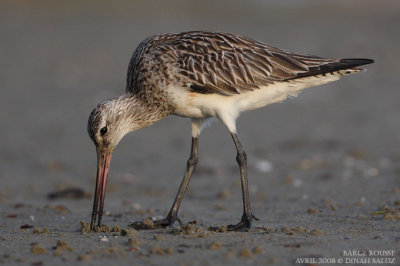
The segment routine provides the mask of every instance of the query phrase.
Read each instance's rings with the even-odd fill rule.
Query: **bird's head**
[[[99,104],[90,114],[88,122],[88,133],[95,145],[98,152],[105,153],[112,153],[114,149],[125,134],[126,135],[129,131],[134,130],[134,125],[132,125],[128,119],[127,106],[122,106],[120,98],[113,98],[115,99],[106,100]]]
[[[101,226],[101,219],[103,210],[106,182],[110,163],[113,151],[121,139],[129,132],[151,125],[168,114],[159,111],[151,106],[145,105],[140,101],[136,99],[133,95],[126,94],[121,96],[104,101],[98,105],[90,114],[88,122],[88,134],[96,146],[97,156],[97,169],[96,186],[91,225],[91,229],[94,230],[97,216],[98,214],[98,226]]]
[[[135,101],[131,101],[127,95],[122,96],[103,101],[92,111],[89,117],[87,129],[90,137],[96,146],[97,156],[97,169],[96,186],[94,202],[91,225],[91,229],[94,230],[97,216],[98,214],[98,226],[101,226],[101,219],[103,210],[105,191],[109,167],[113,151],[121,139],[129,132],[139,128],[135,122],[132,108],[135,108]]]

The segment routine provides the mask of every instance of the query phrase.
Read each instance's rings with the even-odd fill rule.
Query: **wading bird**
[[[228,230],[238,230],[250,228],[254,217],[251,210],[248,190],[247,171],[247,155],[237,135],[236,120],[242,112],[263,107],[270,104],[283,101],[289,96],[294,96],[307,87],[319,85],[334,81],[345,75],[363,71],[356,67],[374,62],[369,59],[328,59],[310,55],[298,54],[275,48],[251,39],[227,33],[194,31],[190,32],[161,34],[145,39],[134,52],[128,67],[126,92],[122,95],[102,102],[91,112],[88,123],[88,132],[96,147],[97,153],[97,176],[91,224],[91,229],[95,230],[96,218],[99,226],[101,226],[108,171],[113,150],[125,134],[151,125],[170,114],[192,119],[192,140],[190,157],[187,163],[187,169],[173,204],[166,218],[154,221],[154,227],[137,222],[132,225],[138,229],[149,229],[170,226],[176,221],[182,224],[178,216],[178,210],[189,182],[198,162],[198,144],[200,132],[209,119],[217,118],[228,128],[237,150],[236,159],[239,165],[243,200],[243,214],[238,224],[227,226]]]

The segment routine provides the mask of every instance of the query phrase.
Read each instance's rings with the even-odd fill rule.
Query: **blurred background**
[[[295,0],[273,1],[191,1],[183,0],[161,1],[148,0],[144,1],[4,1],[0,2],[0,141],[0,203],[10,203],[28,200],[42,205],[48,193],[63,187],[76,186],[92,193],[96,168],[95,148],[86,131],[87,117],[99,101],[124,93],[128,62],[135,48],[144,38],[158,33],[194,30],[222,31],[243,35],[283,49],[326,57],[355,57],[375,59],[376,63],[366,66],[367,72],[347,77],[328,85],[307,89],[297,98],[244,114],[238,120],[239,135],[249,154],[250,174],[259,185],[296,175],[299,166],[305,159],[316,155],[341,162],[341,157],[351,152],[355,157],[372,158],[378,171],[381,163],[391,167],[391,173],[395,173],[399,159],[400,123],[399,56],[400,40],[400,1],[299,1]],[[190,123],[188,119],[169,117],[153,126],[126,136],[115,150],[110,171],[108,205],[119,204],[124,199],[134,199],[139,190],[153,189],[148,194],[164,194],[166,201],[153,203],[162,209],[169,207],[182,177],[190,150]],[[211,186],[210,194],[239,180],[235,157],[235,149],[227,130],[216,122],[212,128],[205,129],[200,139],[200,161],[198,176],[191,191]],[[212,186],[214,175],[222,178],[218,189]],[[384,185],[390,187],[399,185],[393,181],[380,180]],[[342,164],[338,162],[337,177],[343,174]],[[89,213],[91,198],[82,205]],[[199,194],[205,197],[208,192],[199,190]],[[235,191],[239,203],[240,191]]]

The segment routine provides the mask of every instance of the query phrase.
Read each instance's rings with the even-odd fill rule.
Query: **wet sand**
[[[399,44],[400,6],[397,1],[350,1],[321,2],[317,1],[283,1],[279,3],[230,1],[212,2],[182,1],[126,3],[122,1],[112,5],[101,1],[90,1],[80,4],[44,2],[39,3],[3,1],[0,10],[1,83],[0,98],[1,143],[0,156],[0,263],[8,264],[22,262],[33,265],[77,264],[160,265],[215,265],[272,264],[277,265],[342,263],[355,264],[357,259],[382,259],[400,261],[400,156],[398,146],[400,135]],[[242,209],[239,174],[235,159],[235,149],[227,130],[217,122],[200,135],[200,161],[180,210],[180,217],[185,223],[197,221],[188,228],[173,227],[168,229],[136,232],[127,228],[132,221],[164,217],[169,209],[184,173],[190,149],[190,124],[188,119],[169,117],[150,127],[126,136],[115,151],[111,165],[103,221],[116,232],[81,233],[81,221],[89,223],[96,166],[95,149],[86,132],[87,117],[97,102],[124,92],[126,70],[130,56],[139,42],[152,34],[171,31],[176,32],[197,29],[227,31],[247,36],[284,49],[328,57],[362,57],[376,59],[376,64],[366,66],[367,72],[350,76],[328,85],[307,89],[296,98],[242,115],[238,121],[239,136],[248,153],[250,193],[254,214],[260,219],[249,232],[215,232],[208,230],[208,226],[219,226],[239,222]]]

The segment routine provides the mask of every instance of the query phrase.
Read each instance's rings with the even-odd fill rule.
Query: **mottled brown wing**
[[[161,34],[150,37],[143,41],[134,52],[129,64],[127,76],[127,92],[136,93],[146,89],[146,85],[153,83],[162,79],[167,82],[184,82],[190,90],[200,93],[216,93],[228,95],[232,95],[266,86],[278,81],[284,81],[332,72],[374,62],[369,59],[327,59],[315,56],[293,53],[269,46],[254,40],[232,34],[200,31]]]
[[[165,57],[169,57],[170,62],[174,61],[179,73],[191,81],[190,89],[200,93],[217,93],[231,95],[265,86],[277,81],[282,81],[295,78],[299,74],[308,72],[312,70],[316,74],[321,66],[326,64],[338,62],[338,60],[326,59],[314,56],[296,54],[265,45],[257,41],[234,35],[225,33],[199,32],[188,32],[177,35],[176,39],[165,43],[156,48]]]

